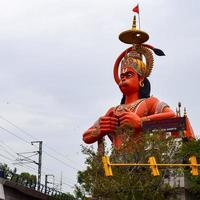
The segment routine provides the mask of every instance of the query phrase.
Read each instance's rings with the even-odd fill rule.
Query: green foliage
[[[200,139],[196,139],[198,140],[193,140],[185,141],[181,147],[180,155],[185,159],[188,159],[191,155],[195,155],[197,158],[197,160],[200,160],[200,153],[199,155],[200,149]]]
[[[5,178],[6,179],[14,174],[16,174],[17,170],[15,167],[13,170],[9,168],[7,164],[3,163],[5,164],[1,163],[0,164],[0,168],[1,172],[3,172],[2,176],[3,174],[3,178]]]
[[[68,193],[62,193],[61,195],[57,195],[55,199],[62,200],[76,200],[74,196],[72,194]]]
[[[23,172],[19,175],[19,179],[21,179],[20,183],[24,185],[28,184],[34,186],[35,186],[37,181],[37,177],[34,175],[30,174],[27,172]]]
[[[112,177],[106,177],[103,171],[101,158],[97,152],[95,152],[93,148],[82,147],[82,151],[87,157],[85,162],[87,166],[86,170],[78,172],[78,184],[76,185],[75,194],[77,199],[86,199],[86,196],[91,196],[96,199],[115,200],[143,200],[141,199],[150,200],[163,200],[167,198],[176,199],[176,194],[180,191],[177,189],[171,188],[169,184],[164,184],[164,178],[168,172],[168,168],[159,168],[160,176],[154,177],[151,175],[151,171],[149,167],[140,167],[136,166],[128,167],[112,167],[113,175]],[[121,149],[117,151],[113,148],[109,149],[111,153],[110,158],[112,163],[147,163],[149,156],[155,156],[157,163],[180,163],[180,159],[177,155],[180,149],[180,143],[170,137],[166,138],[160,134],[154,134],[150,135],[149,134],[141,138],[139,143],[128,139]],[[128,133],[131,129],[127,129]]]
[[[183,158],[184,163],[189,163],[189,157],[193,155],[196,156],[198,164],[199,162],[200,164],[200,139],[196,140],[193,140],[184,142],[180,149],[179,156]],[[191,168],[189,167],[185,167],[187,168],[184,168],[185,175],[187,182],[187,188],[190,192],[192,194],[198,199],[200,199],[200,168],[198,168],[199,174],[198,176],[191,176]]]

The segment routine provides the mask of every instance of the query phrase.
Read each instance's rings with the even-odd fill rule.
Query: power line
[[[0,114],[0,118],[7,122],[22,132],[30,136],[30,138],[31,136],[33,140],[34,139],[33,136],[24,130],[22,129],[18,126],[7,119],[1,115]]]
[[[10,152],[1,144],[0,145],[2,150],[9,154],[11,157],[16,157],[16,155],[15,155]]]
[[[17,129],[19,130],[26,135],[28,135],[30,137],[35,140],[39,140],[33,136],[31,136],[33,135],[29,133],[12,122],[1,115],[0,114],[0,118],[13,126]],[[66,157],[67,156],[59,152],[53,148],[46,144],[44,144],[45,147],[57,154],[61,156],[65,159],[68,159],[69,161],[75,163],[73,164],[77,164],[76,162],[71,159]]]
[[[16,163],[16,165],[20,165],[19,166],[31,169],[37,174],[38,172],[38,170],[33,167],[32,168],[29,164],[28,166],[28,163]],[[41,176],[44,177],[46,176],[44,175],[46,172],[46,171],[42,171],[42,172]]]
[[[30,145],[30,143],[21,137],[12,132],[5,128],[1,126],[0,125],[0,129],[1,129],[14,136],[20,140]]]
[[[6,156],[2,154],[0,154],[0,156],[8,160],[13,162],[14,160],[13,159]]]
[[[77,171],[78,169],[73,166],[68,164],[61,159],[60,159],[45,151],[43,151],[46,155],[56,160],[61,163],[67,167],[68,167]],[[30,142],[14,133],[11,131],[1,126],[0,125],[0,129],[1,129],[15,137],[24,142],[30,145]],[[32,138],[36,138],[34,137],[30,134],[25,131],[19,127],[15,125],[15,124],[4,118],[3,119],[6,121],[22,132]],[[45,145],[46,147],[55,153],[65,158],[66,160],[67,158],[63,155],[59,153],[59,152],[52,148],[46,145]],[[15,153],[17,153],[12,150],[11,151]],[[33,146],[36,148],[36,147],[34,144]],[[6,146],[10,148],[8,149],[12,149],[8,146]],[[71,186],[69,183],[68,186]],[[2,117],[3,116],[0,116],[1,119]],[[66,178],[68,179],[71,177]],[[30,165],[29,168],[31,168]],[[32,169],[34,169],[33,167]],[[13,163],[13,160],[12,161]]]
[[[75,170],[80,170],[68,164],[61,160],[50,154],[45,151],[43,151],[45,154],[61,163],[67,167],[68,167]],[[0,125],[0,129],[1,129],[14,136],[20,140],[30,145],[31,145],[28,141],[19,136],[5,128],[1,126]],[[37,148],[34,144],[33,146],[36,148]]]
[[[13,154],[6,150],[6,149],[1,143],[0,145],[3,149],[4,151],[8,153],[11,157],[14,157],[14,160],[10,158],[9,160],[12,161],[12,164],[15,165],[16,163],[14,163],[15,160],[17,160],[17,156],[15,156],[18,154],[18,153],[12,150],[11,151],[15,153],[16,155],[13,155]],[[26,163],[21,164],[23,163],[17,163],[19,166],[22,166]],[[34,168],[29,166],[29,168],[34,169],[32,170],[36,171]],[[5,145],[8,147],[10,147],[8,145],[4,144]],[[5,155],[1,155],[4,156],[5,158]],[[27,164],[26,166],[28,166]],[[7,158],[8,160],[8,157]]]
[[[37,170],[34,168],[24,163],[17,163],[18,166],[31,170],[29,169],[33,170],[37,175]],[[11,162],[9,162],[9,163],[15,165],[15,163],[13,164],[13,162],[14,160],[4,155],[0,154],[0,158],[1,157]],[[43,174],[42,176],[44,176]]]
[[[17,165],[20,164],[22,166],[24,164],[28,165],[26,164],[30,163],[30,161],[34,162],[32,161],[34,160],[29,160],[30,157],[32,157],[32,155],[30,156],[23,156],[23,158],[21,163],[19,158],[19,160],[17,160],[17,163],[13,163]],[[33,152],[23,152],[25,153],[21,153],[19,154],[20,153],[16,153],[18,154],[22,156],[21,154],[32,153]],[[50,171],[54,171],[52,170],[51,170],[48,168],[44,166],[42,167],[45,168]],[[42,171],[44,170],[41,171],[43,175],[44,174],[48,172],[46,171]],[[23,162],[26,161],[27,158],[28,159],[27,162]],[[71,178],[67,177],[68,180]],[[74,180],[71,179],[72,183]]]
[[[71,188],[73,188],[75,187],[67,183],[62,183],[62,184],[67,186]]]
[[[14,161],[16,160],[13,160],[13,159],[2,154],[0,154],[0,157],[2,157],[12,162],[9,162],[14,165],[15,165]],[[25,167],[27,168],[28,167],[35,171],[36,171],[34,168],[27,165]],[[22,163],[18,163],[19,166],[22,166]],[[24,163],[23,162],[23,164],[24,164]]]
[[[68,164],[61,160],[50,154],[45,151],[43,151],[45,154],[54,159],[58,161],[64,165],[70,168],[76,170],[80,170]]]
[[[46,147],[47,148],[59,155],[63,157],[65,159],[70,160],[68,161],[75,163],[73,164],[78,164],[76,162],[69,158],[68,158],[63,154],[62,154],[53,148],[48,145],[45,145]]]
[[[20,156],[17,154],[20,154],[14,151],[14,150],[9,147],[9,145],[7,145],[4,143],[5,142],[1,140],[1,144],[0,145],[3,149],[6,153],[7,152],[10,156],[15,158],[15,161],[18,157],[15,156],[17,155]],[[29,168],[34,169],[37,173],[37,170],[35,168],[31,167],[25,163],[22,163],[24,164],[17,162],[19,163],[11,163],[14,165],[24,166],[23,165],[29,166]],[[34,152],[36,153],[26,157],[28,157],[29,158],[33,156],[38,154],[35,154],[38,152],[36,151]],[[5,145],[7,148],[8,149],[13,153],[11,153],[8,151],[6,149],[3,145]],[[33,153],[31,152],[24,152],[27,153]],[[16,155],[14,155],[15,153]],[[13,159],[12,161],[14,161]]]
[[[32,169],[37,175],[37,170],[33,167],[30,166],[25,163],[17,163],[13,165],[16,165],[27,168],[28,169]]]
[[[3,141],[1,139],[1,145],[3,145],[11,152],[17,155],[17,152],[16,152],[8,145]],[[14,155],[14,157],[15,157],[15,156]]]
[[[24,164],[20,163],[16,164],[22,167],[24,167],[28,169],[31,169],[36,172],[38,171],[34,168],[28,165],[23,163]],[[8,162],[12,164],[15,165],[13,162],[14,160],[13,159],[6,156],[2,154],[0,154],[0,158],[1,157],[11,162]]]

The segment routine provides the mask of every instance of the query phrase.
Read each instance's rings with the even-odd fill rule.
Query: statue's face
[[[136,71],[131,67],[125,67],[121,69],[120,80],[119,87],[121,91],[124,95],[128,95],[139,92],[140,88],[139,83],[139,77]]]

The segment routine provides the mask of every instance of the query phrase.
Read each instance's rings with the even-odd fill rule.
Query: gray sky
[[[180,100],[183,106],[187,107],[188,114],[196,134],[199,134],[200,126],[198,119],[200,112],[200,96],[198,92],[199,78],[198,54],[200,43],[200,28],[199,24],[200,18],[199,12],[200,2],[193,0],[189,2],[185,0],[143,0],[137,1],[111,0],[107,1],[97,0],[1,0],[0,4],[0,64],[1,68],[0,79],[0,127],[5,128],[28,142],[35,140],[43,140],[44,144],[43,165],[43,174],[54,174],[58,183],[63,172],[63,182],[70,185],[63,185],[64,191],[72,191],[71,185],[76,182],[76,171],[84,168],[84,159],[79,148],[82,143],[82,134],[97,118],[105,113],[109,107],[116,105],[120,102],[121,94],[113,79],[112,70],[116,57],[129,46],[120,42],[118,38],[119,33],[131,27],[133,14],[132,9],[136,4],[140,3],[141,28],[151,36],[147,43],[162,49],[167,57],[155,57],[155,66],[150,79],[152,86],[152,94],[167,103],[174,109]],[[1,157],[3,155],[12,158],[5,150],[7,144],[7,152],[22,152],[36,150],[32,146],[0,128],[1,137],[0,158],[11,166],[12,161]],[[18,166],[19,171],[36,172],[29,168]],[[8,123],[5,118],[27,132],[25,133]],[[59,159],[56,160],[48,156],[45,152]],[[37,166],[29,165],[37,170]],[[31,134],[34,138],[27,136]]]

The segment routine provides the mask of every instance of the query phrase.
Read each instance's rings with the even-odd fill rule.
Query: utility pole
[[[32,141],[31,144],[33,145],[35,143],[39,143],[38,158],[38,164],[37,162],[38,166],[38,190],[40,190],[41,178],[41,173],[42,159],[42,141]]]
[[[63,177],[62,172],[61,170],[61,174],[60,185],[60,192],[62,192],[62,181]]]
[[[51,183],[53,186],[54,189],[55,181],[55,176],[52,174],[46,174],[45,177],[45,195],[47,193],[47,189],[48,183]],[[53,178],[53,182],[49,182],[48,180],[48,176],[49,177],[52,176]]]
[[[15,161],[19,162],[15,164],[21,163],[20,164],[32,163],[38,165],[38,178],[37,176],[38,188],[36,189],[40,190],[41,180],[41,174],[42,158],[42,141],[32,141],[31,144],[33,145],[35,143],[39,143],[39,150],[37,151],[28,152],[18,153],[16,154],[20,157]],[[34,160],[30,158],[36,155],[38,155],[38,162],[34,161],[36,160]]]

